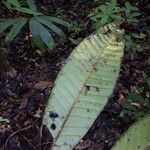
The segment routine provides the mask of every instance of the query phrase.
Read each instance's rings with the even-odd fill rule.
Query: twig
[[[40,135],[39,144],[40,150],[41,150],[41,146],[42,138],[43,124],[43,122],[40,128]]]
[[[34,125],[31,125],[27,127],[15,132],[8,137],[5,143],[4,148],[5,150],[7,147],[7,145],[9,141],[12,137],[20,132],[21,132],[28,129],[32,127]]]
[[[33,150],[33,145],[32,144],[25,136],[21,134],[22,137],[24,137],[22,138],[28,142],[28,143],[32,148]]]
[[[31,50],[33,53],[33,49],[30,36],[30,30],[28,29],[27,33],[28,39],[30,50],[29,51],[31,57]]]
[[[56,9],[55,0],[52,0],[52,6],[56,12]]]
[[[52,142],[47,142],[43,143],[34,147],[33,146],[33,150],[35,150],[37,148],[43,146],[41,145],[45,145],[52,144]]]

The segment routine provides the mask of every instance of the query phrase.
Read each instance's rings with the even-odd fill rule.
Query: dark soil
[[[52,53],[48,52],[41,56],[41,55],[37,53],[35,48],[31,48],[30,43],[28,43],[28,32],[26,27],[19,36],[8,46],[5,45],[3,48],[5,52],[4,61],[2,67],[0,85],[0,116],[9,119],[11,123],[5,124],[0,124],[0,150],[48,150],[53,140],[47,128],[42,126],[42,119],[46,105],[54,83],[58,73],[75,46],[70,40],[63,42],[55,36],[55,40],[58,44]],[[133,26],[125,24],[123,26],[128,32],[141,33],[145,34],[145,38],[136,42],[142,43],[142,48],[138,49],[136,53],[126,50],[122,62],[122,66],[119,78],[114,92],[112,97],[107,104],[104,109],[80,144],[75,147],[76,150],[110,150],[110,149],[116,141],[134,121],[128,114],[123,117],[119,116],[122,109],[121,105],[122,101],[126,99],[128,92],[138,91],[144,84],[143,72],[150,75],[150,50],[148,38],[145,32],[149,24],[150,20],[148,14],[150,7],[147,1],[134,0],[133,3],[140,9],[142,14],[140,23],[136,26]],[[93,32],[91,21],[87,18],[87,14],[97,5],[91,0],[88,1],[84,0],[79,1],[73,0],[68,1],[66,0],[58,0],[52,1],[44,0],[37,2],[39,10],[46,14],[62,18],[70,22],[73,20],[83,25],[81,32],[66,31],[67,36],[76,39],[81,40]],[[22,16],[22,14],[8,11],[0,1],[0,13],[1,17],[13,17]],[[0,42],[3,43],[3,35],[0,39]],[[120,4],[124,3],[124,0],[119,0]]]

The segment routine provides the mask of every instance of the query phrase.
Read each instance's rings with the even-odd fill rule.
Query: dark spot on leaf
[[[88,112],[90,112],[88,108],[87,111]]]
[[[85,85],[87,91],[91,90],[90,89],[90,86]]]
[[[138,149],[140,149],[140,146],[137,146]]]
[[[98,71],[98,69],[94,67],[94,69],[93,67],[94,71]]]
[[[115,70],[114,68],[113,72],[117,72],[116,68]]]
[[[49,117],[52,118],[56,118],[60,116],[56,113],[52,111],[49,111]]]
[[[105,60],[102,61],[105,63],[107,63],[107,61]]]
[[[95,87],[97,92],[101,91],[100,90],[100,88],[99,87]]]
[[[51,125],[51,129],[54,130],[56,129],[56,125],[54,123]]]
[[[120,37],[116,37],[116,42],[121,42],[122,40],[122,38]]]

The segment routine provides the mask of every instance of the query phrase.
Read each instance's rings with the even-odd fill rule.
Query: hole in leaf
[[[49,111],[49,117],[52,118],[56,118],[60,116],[56,113],[52,111]]]
[[[56,125],[54,123],[51,125],[51,129],[54,130],[56,129]]]

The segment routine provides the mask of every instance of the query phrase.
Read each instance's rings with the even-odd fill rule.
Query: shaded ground
[[[0,149],[11,150],[48,150],[52,142],[52,138],[49,132],[46,128],[41,126],[42,118],[46,104],[55,80],[58,73],[67,58],[75,46],[70,40],[63,43],[56,37],[55,39],[58,44],[54,53],[52,54],[47,53],[41,56],[31,49],[28,43],[26,28],[23,33],[9,46],[6,47],[6,56],[5,60],[6,62],[3,67],[3,71],[1,72],[0,89],[0,116],[9,119],[10,123],[0,125]],[[120,104],[126,97],[128,92],[138,90],[144,85],[143,72],[147,74],[150,73],[150,69],[149,65],[150,57],[149,59],[150,48],[148,45],[148,38],[147,36],[139,42],[143,42],[143,47],[135,54],[129,52],[125,52],[122,63],[122,67],[116,88],[112,97],[90,130],[81,143],[74,149],[83,150],[109,150],[118,138],[130,125],[134,121],[127,114],[123,117],[118,117],[122,109]],[[83,25],[79,28],[82,28],[80,32],[76,28],[76,32],[70,31],[67,36],[76,39],[81,40],[92,32],[91,23],[86,17],[87,15],[94,7],[93,1],[84,1],[77,2],[73,0],[69,2],[64,0],[56,0],[55,2],[44,0],[44,2],[38,2],[39,9],[46,14],[54,16],[55,15],[70,21],[73,20]],[[142,20],[138,26],[132,26],[124,25],[124,28],[129,31],[139,33],[143,32],[149,23],[148,14],[148,10],[150,7],[147,2],[142,2],[135,0],[134,3],[141,9],[142,15]],[[2,17],[9,16],[16,16],[16,13],[12,13],[5,10],[0,1],[0,13]],[[3,40],[1,37],[0,42]]]

